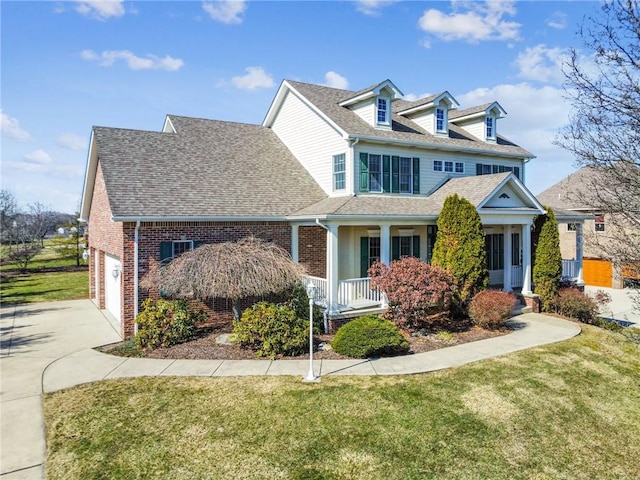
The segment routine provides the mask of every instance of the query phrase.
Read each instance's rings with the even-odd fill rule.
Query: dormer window
[[[446,110],[443,108],[436,108],[435,123],[436,121],[436,132],[442,133],[446,133],[447,127]]]
[[[495,140],[496,136],[495,127],[495,121],[494,117],[488,116],[485,121],[486,127],[486,139],[489,140]]]
[[[388,115],[388,100],[382,97],[378,97],[377,102],[377,122],[380,124],[385,124],[385,125],[389,124]]]

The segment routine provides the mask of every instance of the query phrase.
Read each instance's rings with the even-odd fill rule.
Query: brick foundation
[[[535,294],[522,294],[522,298],[526,306],[530,307],[534,313],[540,313],[540,299],[539,295]]]

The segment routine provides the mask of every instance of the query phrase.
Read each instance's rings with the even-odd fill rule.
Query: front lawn
[[[81,271],[63,271],[36,273],[19,273],[3,274],[0,286],[0,294],[3,304],[26,303],[80,299],[89,297],[89,271],[85,269]]]
[[[44,396],[48,453],[46,466],[49,479],[82,479],[86,478],[247,479],[530,479],[640,479],[637,451],[640,439],[640,349],[621,335],[585,325],[583,334],[568,341],[436,373],[394,377],[323,377],[320,384],[304,384],[300,378],[284,377],[214,378],[144,378],[113,380],[86,385]]]

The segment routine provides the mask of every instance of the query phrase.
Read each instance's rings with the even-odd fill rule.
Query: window
[[[196,242],[189,240],[182,240],[178,241],[168,241],[160,243],[160,260],[162,264],[166,264],[174,258],[179,256],[185,252],[193,249],[200,245],[201,242]]]
[[[193,250],[193,241],[172,241],[172,257],[176,257],[187,251]]]
[[[380,237],[361,237],[360,241],[361,249],[360,253],[361,257],[360,275],[363,279],[368,276],[368,270],[375,262],[380,260]]]
[[[427,225],[427,263],[431,264],[432,257],[435,244],[437,236],[437,225]]]
[[[513,266],[517,266],[522,265],[521,253],[520,244],[520,233],[512,233],[511,237],[512,245],[512,256],[511,263]]]
[[[501,234],[489,234],[485,236],[488,265],[488,270],[504,270],[504,236]]]
[[[597,216],[595,219],[595,231],[598,232],[604,232],[605,230],[605,221],[604,216],[600,215],[602,216]]]
[[[387,105],[388,107],[387,99],[383,98],[378,98],[377,103],[377,123],[387,124],[389,123],[388,118],[388,114]]]
[[[369,154],[369,192],[382,192],[382,174],[381,155],[377,155]]]
[[[387,193],[399,193],[420,194],[420,159],[416,157],[407,157],[373,154],[362,152],[359,154],[360,162],[360,192]]]
[[[399,187],[400,193],[411,193],[411,184],[412,176],[411,172],[412,164],[410,157],[399,157]]]
[[[494,118],[492,117],[486,117],[486,138],[489,139],[495,139],[495,125]]]
[[[393,236],[391,239],[391,260],[397,260],[403,257],[413,257],[420,258],[420,235],[402,234],[399,236]]]
[[[436,131],[439,132],[446,132],[446,119],[445,110],[442,108],[436,108]]]
[[[567,223],[567,231],[577,231],[577,224],[575,223]]]
[[[514,166],[510,166],[490,164],[484,164],[476,163],[476,175],[486,175],[490,174],[501,173],[509,171],[514,173],[516,177],[520,178],[520,167]]]
[[[333,186],[334,190],[344,190],[346,187],[346,175],[345,154],[333,155]]]
[[[439,160],[433,160],[433,170],[442,172],[442,171],[450,173],[464,173],[464,162],[443,161]]]

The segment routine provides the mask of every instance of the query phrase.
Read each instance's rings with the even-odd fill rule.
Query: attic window
[[[446,110],[443,108],[436,108],[436,113],[435,117],[436,125],[436,132],[442,133],[446,133],[447,129],[446,128],[447,124],[446,115]]]
[[[388,100],[383,97],[378,97],[377,102],[377,122],[380,124],[385,124],[385,125],[389,124],[388,113]]]
[[[494,117],[488,116],[485,121],[486,125],[486,138],[489,140],[495,140],[496,136],[495,127],[495,121]]]

